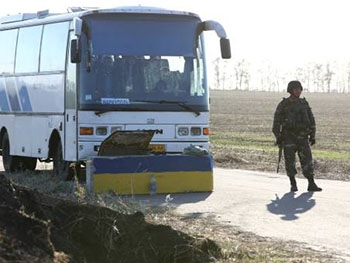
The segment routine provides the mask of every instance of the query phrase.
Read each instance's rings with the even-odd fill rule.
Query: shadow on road
[[[298,215],[306,212],[315,206],[316,202],[314,198],[312,200],[313,192],[306,192],[296,197],[294,192],[290,192],[285,194],[280,199],[276,193],[275,196],[275,200],[271,200],[271,203],[267,204],[267,210],[276,215],[281,215],[281,220],[295,220],[299,218]]]

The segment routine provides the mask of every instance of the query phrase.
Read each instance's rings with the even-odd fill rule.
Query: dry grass
[[[138,211],[142,211],[145,215],[147,221],[151,223],[171,226],[174,229],[187,234],[195,238],[195,240],[201,244],[203,251],[209,251],[212,255],[212,262],[222,263],[237,262],[245,263],[278,262],[302,263],[306,262],[321,263],[340,263],[345,261],[330,252],[317,251],[304,244],[290,241],[288,242],[280,240],[258,236],[253,233],[243,231],[234,227],[221,224],[211,218],[205,217],[181,216],[174,212],[171,202],[167,206],[153,207],[140,202],[119,196],[112,192],[103,194],[94,194],[87,191],[84,185],[77,182],[63,182],[54,176],[49,172],[43,172],[34,174],[16,174],[8,175],[16,184],[28,187],[52,196],[76,201],[83,204],[87,203],[110,208],[118,212],[126,214],[132,214]],[[194,248],[199,246],[194,244]]]
[[[288,97],[287,93],[252,92],[236,91],[211,91],[211,136],[212,150],[217,166],[231,168],[248,169],[266,171],[276,171],[278,150],[274,143],[274,138],[271,131],[274,111],[282,97]],[[316,144],[313,149],[316,173],[316,177],[339,180],[350,180],[350,165],[348,161],[350,157],[350,108],[348,104],[350,100],[350,94],[326,94],[304,93],[312,108],[315,116],[317,125]],[[282,162],[279,171],[284,172]]]
[[[189,234],[197,238],[198,240],[205,239],[213,240],[220,248],[219,257],[213,256],[213,262],[220,263],[229,263],[233,262],[246,263],[300,263],[343,263],[346,261],[329,251],[317,251],[311,248],[306,244],[291,241],[287,241],[258,236],[253,233],[240,230],[231,226],[227,226],[217,223],[209,218],[200,217],[196,218],[176,215],[170,210],[155,214],[151,213],[147,214],[146,219],[151,222],[162,224],[169,225],[175,229]]]
[[[209,218],[197,218],[181,216],[174,213],[171,205],[162,208],[146,207],[142,204],[126,202],[119,196],[112,193],[101,195],[92,195],[86,192],[84,186],[78,183],[57,181],[51,174],[11,175],[12,180],[20,184],[35,188],[39,191],[84,203],[93,203],[126,213],[132,213],[140,210],[144,212],[148,221],[153,223],[168,225],[175,229],[196,237],[199,241],[208,238],[220,246],[220,250],[212,258],[212,262],[226,263],[231,262],[255,263],[266,262],[296,262],[332,263],[345,261],[330,252],[315,251],[304,244],[260,237],[252,233],[244,232],[239,229],[222,225]],[[211,91],[211,132],[212,151],[217,166],[223,167],[269,171],[276,171],[277,151],[271,131],[273,113],[277,104],[285,94],[279,93],[228,91]],[[317,135],[317,143],[313,150],[316,170],[316,177],[341,180],[350,180],[350,164],[348,163],[350,150],[350,135],[348,131],[350,127],[350,108],[347,106],[350,96],[345,94],[304,94],[313,108],[318,126]],[[208,248],[213,244],[207,242]],[[280,171],[284,172],[282,164]]]

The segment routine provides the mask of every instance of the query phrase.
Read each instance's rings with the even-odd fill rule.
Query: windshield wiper
[[[135,102],[153,103],[164,104],[172,104],[177,105],[195,114],[197,118],[200,114],[201,113],[190,106],[185,103],[187,102],[180,101],[176,101],[160,100],[156,101],[148,100],[135,100]]]
[[[95,115],[99,116],[105,113],[113,111],[139,111],[143,110],[143,109],[135,107],[130,107],[126,108],[128,107],[123,108],[117,107],[119,108],[110,109],[106,109],[95,111]]]
[[[179,105],[181,107],[187,110],[188,111],[193,112],[196,116],[196,117],[200,115],[200,112],[191,107],[184,102],[176,102],[166,101],[162,101],[159,103],[174,104]]]
[[[99,116],[112,110],[101,110],[99,111],[95,111],[95,115]]]

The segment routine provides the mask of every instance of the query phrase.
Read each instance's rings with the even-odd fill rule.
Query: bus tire
[[[37,158],[29,157],[21,157],[21,161],[23,164],[24,170],[31,171],[35,171],[37,163]]]
[[[73,177],[73,170],[70,166],[70,162],[63,160],[63,152],[61,142],[59,141],[56,148],[54,152],[53,159],[53,169],[54,175],[59,177],[64,181],[71,180]]]
[[[18,163],[16,170],[16,171],[21,172],[30,171],[30,172],[34,171],[36,167],[37,159],[35,158],[30,157],[16,156]]]
[[[2,140],[2,154],[3,166],[6,172],[14,172],[18,170],[19,166],[19,158],[16,156],[14,156],[10,155],[10,143],[9,138],[7,133],[5,133]]]

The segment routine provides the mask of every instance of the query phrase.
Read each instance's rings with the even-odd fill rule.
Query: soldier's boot
[[[322,188],[318,187],[314,181],[314,180],[313,176],[309,176],[308,178],[307,176],[308,182],[308,186],[307,190],[310,191],[322,191]]]
[[[289,176],[290,181],[291,185],[291,192],[295,192],[298,191],[297,184],[295,178],[295,176]]]

